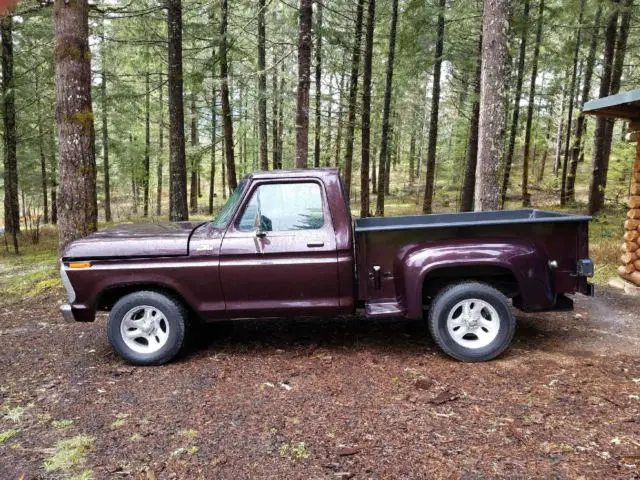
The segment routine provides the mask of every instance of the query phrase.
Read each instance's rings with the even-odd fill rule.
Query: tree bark
[[[321,129],[321,96],[322,90],[321,86],[322,72],[322,40],[323,6],[322,2],[316,2],[317,11],[315,36],[316,40],[315,51],[315,117],[314,140],[314,167],[320,167]]]
[[[271,121],[272,151],[272,169],[278,169],[278,117],[279,99],[280,93],[278,87],[278,82],[277,63],[278,61],[275,48],[274,47],[273,57],[272,80],[272,117]]]
[[[498,171],[503,143],[505,126],[504,107],[505,62],[507,55],[508,4],[507,0],[484,0],[483,28],[482,66],[480,103],[478,161],[476,176],[476,187],[474,208],[478,211],[497,210],[499,206],[499,192]]]
[[[522,188],[522,203],[523,207],[527,207],[531,206],[531,199],[528,191],[529,175],[529,164],[532,124],[535,102],[536,84],[538,68],[538,62],[541,39],[544,15],[544,0],[539,0],[539,5],[535,43],[532,62],[532,68],[527,109],[527,114],[525,130],[524,150],[523,157]]]
[[[360,217],[370,217],[370,203],[369,172],[371,125],[370,127],[371,111],[371,98],[372,64],[375,21],[375,0],[369,0],[367,26],[365,40],[365,48],[363,72],[362,111],[361,144],[361,189],[360,193],[361,199],[361,208]],[[390,37],[390,42],[394,42],[395,32],[395,27],[392,19],[392,31]],[[394,8],[396,8],[397,0],[393,0],[394,4]],[[392,61],[387,64],[392,66]],[[386,87],[390,88],[389,83]],[[393,60],[391,56],[389,60]],[[389,74],[387,78],[389,81]]]
[[[514,154],[519,118],[519,107],[521,98],[526,54],[526,48],[528,29],[530,4],[529,0],[525,0],[524,5],[522,28],[522,33],[519,50],[518,67],[514,97],[511,127],[509,141],[505,160],[501,196],[501,207],[504,208],[506,201],[509,186],[510,174]]]
[[[226,174],[229,191],[232,192],[237,186],[237,181],[235,167],[233,136],[233,122],[229,96],[228,59],[228,41],[227,36],[228,14],[228,0],[221,0],[220,53],[221,91],[221,99],[224,129]],[[223,187],[223,195],[227,194]],[[223,169],[223,179],[225,174]]]
[[[97,229],[97,210],[95,144],[95,134],[91,95],[91,74],[88,20],[88,0],[56,0],[54,8],[55,42],[56,110],[56,119],[59,143],[60,183],[61,187],[58,201],[59,249],[61,253],[69,242],[85,236]]]
[[[308,145],[309,111],[310,74],[311,60],[312,36],[312,0],[300,0],[299,15],[298,62],[298,74],[296,100],[296,168],[307,168],[308,164]]]
[[[13,52],[13,18],[10,14],[0,18],[0,32],[2,47],[2,89],[3,111],[4,141],[3,156],[4,164],[4,217],[5,233],[11,234],[15,252],[18,253],[18,247],[17,234],[20,230],[20,221],[18,187],[17,148],[16,116],[15,109],[15,96],[13,66],[14,61]]]
[[[104,203],[105,221],[110,223],[112,219],[111,206],[110,175],[109,152],[108,114],[107,80],[106,63],[106,48],[104,31],[105,27],[104,18],[102,24],[101,40],[100,44],[101,48],[100,54],[101,58],[101,77],[100,94],[101,100],[102,146],[103,160],[104,182]]]
[[[169,213],[169,221],[181,221],[188,220],[187,191],[186,162],[184,120],[182,45],[182,11],[181,0],[167,0],[168,12],[168,79],[169,85],[168,90],[170,130],[169,144],[170,166],[169,191],[170,198]]]
[[[50,185],[51,207],[51,223],[56,226],[57,222],[57,185],[58,187],[57,175],[56,140],[55,142],[56,133],[53,127],[48,133],[50,140],[50,150],[49,148],[50,155],[49,162],[51,174]]]
[[[376,186],[377,194],[375,216],[384,216],[386,179],[389,174],[386,160],[389,148],[390,122],[390,114],[392,90],[393,73],[395,60],[395,51],[396,35],[398,12],[398,0],[392,0],[392,12],[389,39],[389,47],[387,63],[382,125],[381,138],[378,166],[378,181]]]
[[[606,148],[606,137],[608,126],[611,120],[605,117],[597,117],[595,126],[594,135],[593,160],[589,194],[588,209],[590,215],[597,213],[602,209],[604,198],[604,187],[606,180],[607,169]],[[617,0],[612,0],[614,8],[609,13],[605,30],[603,62],[599,92],[599,98],[607,97],[610,93],[615,47],[617,23],[618,17]]]
[[[621,78],[624,66],[624,61],[626,53],[631,18],[633,6],[633,0],[625,0],[622,10],[622,15],[616,45],[616,49],[613,64],[609,95],[619,94]],[[602,187],[600,190],[600,204],[604,205],[607,177],[615,119],[610,119],[606,124],[604,139],[604,166],[602,178]]]
[[[566,198],[569,203],[575,203],[575,183],[582,142],[582,137],[585,132],[585,126],[586,118],[581,112],[576,119],[573,143],[571,149],[571,161],[566,183]],[[602,5],[598,4],[594,19],[589,49],[585,69],[580,104],[580,110],[589,99],[591,88],[591,82],[593,74],[600,22],[602,10]]]
[[[357,100],[358,80],[360,59],[364,0],[358,0],[356,12],[356,17],[352,59],[349,89],[349,99],[345,150],[344,169],[343,173],[345,193],[347,200],[350,200],[352,172],[352,166],[354,143],[355,120],[357,105]]]
[[[208,211],[209,215],[213,215],[213,207],[215,192],[215,179],[216,157],[216,122],[217,124],[216,99],[215,78],[212,78],[211,107],[211,123],[210,127],[211,145],[211,158],[210,177],[209,200],[209,209]]]
[[[576,89],[576,81],[578,69],[578,64],[581,42],[582,22],[584,11],[585,0],[581,0],[579,10],[578,25],[579,25],[576,36],[576,40],[574,54],[572,76],[569,92],[568,116],[566,132],[564,158],[562,169],[561,193],[560,202],[561,206],[565,206],[567,201],[566,191],[567,173],[569,160],[573,111]]]
[[[163,155],[164,133],[164,109],[163,94],[164,88],[162,76],[162,72],[159,73],[159,99],[160,115],[158,127],[159,133],[158,143],[157,168],[156,177],[157,175],[156,212],[157,217],[162,215],[162,194],[163,172]]]
[[[198,119],[196,103],[196,95],[195,90],[192,90],[190,97],[190,111],[191,115],[190,138],[191,151],[192,159],[191,163],[190,190],[190,209],[191,213],[197,213],[198,207],[198,184],[199,156],[197,151],[198,141],[198,133],[197,131]]]
[[[150,78],[149,65],[147,64],[145,75],[145,146],[144,167],[143,190],[143,216],[148,218],[149,210],[149,198],[150,176],[150,109]]]
[[[45,136],[42,121],[43,117],[43,113],[41,105],[41,94],[39,86],[39,70],[37,67],[34,71],[34,84],[37,107],[37,114],[38,144],[41,172],[41,184],[43,200],[43,220],[45,224],[49,222],[48,195],[47,162],[44,145],[44,140]]]
[[[267,121],[266,74],[266,61],[265,42],[266,38],[265,19],[265,15],[266,5],[265,0],[258,0],[258,95],[259,148],[260,162],[260,169],[264,171],[268,170],[268,154]]]
[[[422,213],[432,213],[432,208],[435,180],[436,155],[438,128],[438,120],[440,96],[440,83],[444,38],[444,33],[445,23],[444,16],[445,0],[440,0],[439,5],[437,36],[435,51],[435,61],[433,75],[432,100],[431,107],[428,146],[426,165],[426,178]]]
[[[338,112],[337,119],[337,128],[335,144],[335,152],[334,163],[336,168],[341,169],[340,161],[342,141],[343,123],[343,96],[345,73],[344,68],[341,72],[339,88]]]
[[[472,105],[472,110],[470,122],[465,163],[465,171],[460,206],[460,212],[469,212],[473,210],[473,204],[475,189],[476,175],[478,152],[478,131],[479,125],[480,103],[481,76],[482,66],[482,35],[481,33],[478,44],[478,55],[474,83],[474,97]]]

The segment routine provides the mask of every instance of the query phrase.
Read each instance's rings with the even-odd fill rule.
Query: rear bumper
[[[64,304],[60,306],[60,311],[65,322],[93,322],[95,319],[95,313],[93,310],[86,307],[82,305],[74,305]]]

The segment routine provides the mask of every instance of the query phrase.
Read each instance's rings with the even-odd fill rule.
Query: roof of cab
[[[278,170],[260,171],[247,174],[245,178],[252,179],[261,179],[276,178],[281,176],[285,176],[290,178],[294,177],[315,177],[319,178],[337,175],[339,172],[337,168],[333,167],[329,168],[313,168],[305,169],[283,170]]]

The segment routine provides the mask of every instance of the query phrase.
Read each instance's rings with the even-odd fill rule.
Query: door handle
[[[311,241],[307,243],[307,247],[312,248],[324,247],[324,242],[322,241]]]

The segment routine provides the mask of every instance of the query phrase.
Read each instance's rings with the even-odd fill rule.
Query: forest
[[[628,193],[634,148],[625,142],[625,122],[582,116],[581,107],[586,101],[640,87],[640,25],[634,0],[490,0],[473,2],[456,0],[231,0],[45,1],[25,0],[4,11],[0,24],[2,41],[1,96],[2,106],[4,221],[8,249],[37,238],[42,224],[58,224],[61,247],[104,223],[148,219],[211,218],[244,174],[257,170],[332,166],[339,168],[355,214],[362,216],[529,207],[567,209],[595,214],[622,205]]]

